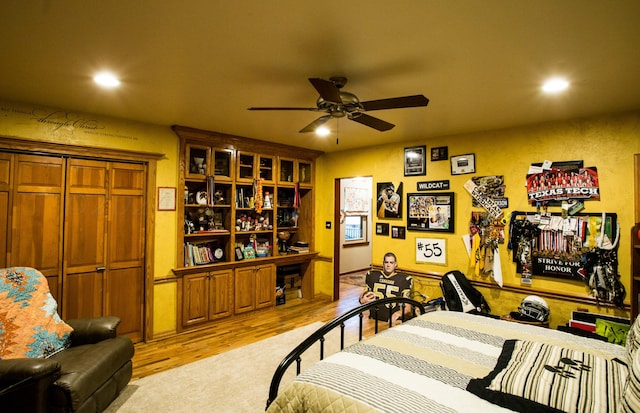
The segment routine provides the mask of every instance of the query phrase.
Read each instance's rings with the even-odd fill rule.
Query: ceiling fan
[[[320,117],[299,131],[301,133],[314,131],[330,119],[344,117],[379,131],[386,131],[392,129],[395,125],[364,113],[371,111],[378,110],[425,106],[429,104],[429,99],[422,95],[416,95],[383,99],[362,102],[354,94],[341,90],[347,82],[347,78],[335,76],[327,80],[319,78],[309,78],[310,82],[320,95],[314,108],[290,107],[250,107],[249,110],[298,110],[328,113]]]

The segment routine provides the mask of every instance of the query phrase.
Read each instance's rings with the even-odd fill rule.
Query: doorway
[[[334,182],[334,220],[336,227],[334,231],[334,288],[333,295],[335,300],[340,299],[340,276],[369,269],[372,261],[372,229],[373,225],[371,208],[372,200],[372,177],[337,178]]]

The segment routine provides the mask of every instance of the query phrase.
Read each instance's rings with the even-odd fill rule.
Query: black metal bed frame
[[[359,330],[358,341],[363,340],[363,320],[365,311],[370,310],[374,312],[374,334],[378,334],[378,327],[379,321],[375,316],[382,305],[391,304],[399,304],[401,308],[403,322],[405,318],[404,310],[406,305],[410,305],[422,315],[426,312],[424,304],[412,299],[401,297],[391,297],[378,300],[361,305],[335,318],[322,326],[292,350],[281,362],[275,371],[271,383],[266,408],[274,401],[278,394],[279,386],[283,376],[293,362],[296,361],[296,376],[301,373],[302,354],[318,341],[320,342],[320,360],[324,359],[324,347],[325,335],[337,327],[340,326],[340,350],[344,349],[345,321],[358,316],[359,318]],[[390,328],[393,322],[390,317],[388,324]]]

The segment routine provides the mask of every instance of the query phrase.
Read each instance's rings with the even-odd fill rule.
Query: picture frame
[[[405,239],[406,237],[406,227],[402,226],[392,226],[391,233],[391,237],[394,239]]]
[[[431,148],[430,152],[431,154],[431,161],[438,161],[447,160],[448,158],[448,149],[447,145],[442,147],[435,147]]]
[[[451,174],[454,175],[468,174],[476,172],[476,168],[475,153],[468,153],[470,154],[455,155],[450,158],[451,164]]]
[[[387,223],[383,223],[379,222],[377,223],[376,224],[376,235],[380,235],[387,236],[389,235],[389,224]]]
[[[426,144],[421,146],[405,147],[404,150],[404,176],[415,176],[426,175]]]
[[[158,187],[158,211],[176,211],[176,187]]]
[[[401,219],[403,208],[402,204],[403,192],[403,183],[401,182],[397,185],[395,185],[391,182],[379,182],[376,186],[377,193],[376,196],[377,201],[376,204],[376,216],[380,219]]]
[[[235,255],[236,261],[243,260],[244,258],[243,250],[239,247],[236,247],[235,250]]]
[[[455,203],[454,192],[432,192],[427,193],[407,193],[407,230],[414,231],[424,231],[447,232],[451,233],[455,232]]]

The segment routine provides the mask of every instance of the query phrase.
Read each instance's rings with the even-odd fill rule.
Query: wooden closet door
[[[8,247],[10,223],[11,181],[13,174],[13,155],[6,153],[0,153],[0,268],[4,268],[8,267]]]
[[[67,169],[66,201],[65,205],[63,301],[62,312],[64,318],[98,317],[104,314],[104,301],[106,261],[107,200],[108,180],[108,162],[91,160],[69,159]]]
[[[46,276],[53,297],[59,302],[61,273],[63,204],[64,200],[65,162],[62,157],[43,156],[20,154],[11,155],[4,154],[15,158],[11,215],[10,245],[7,257],[7,266],[23,266],[36,268]]]
[[[128,335],[135,343],[143,340],[144,277],[145,271],[145,211],[146,167],[138,164],[112,163],[110,168],[109,191],[109,223],[107,231],[108,243],[108,253],[106,279],[106,314],[120,317],[121,323],[118,328],[118,333]]]

